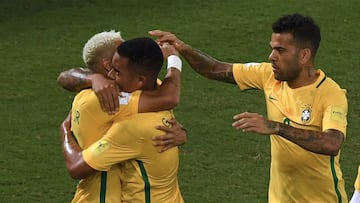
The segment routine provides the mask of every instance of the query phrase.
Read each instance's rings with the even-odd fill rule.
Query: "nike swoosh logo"
[[[270,95],[269,94],[269,99],[272,100],[277,101],[277,99],[273,97]]]

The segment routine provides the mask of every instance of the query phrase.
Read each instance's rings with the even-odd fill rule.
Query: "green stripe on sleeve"
[[[141,161],[137,160],[136,161],[138,164],[140,168],[141,172],[144,182],[145,186],[144,184],[145,198],[145,203],[151,203],[150,190],[150,185],[149,180],[147,175],[146,170],[143,163]]]

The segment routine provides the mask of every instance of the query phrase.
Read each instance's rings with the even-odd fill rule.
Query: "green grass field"
[[[73,0],[0,0],[0,82],[0,130],[1,134],[0,151],[0,202],[70,202],[75,188],[75,183],[66,172],[60,145],[58,127],[69,109],[74,94],[67,92],[58,86],[56,82],[57,75],[62,71],[71,67],[83,65],[81,58],[82,47],[89,37],[98,32],[112,29],[121,30],[124,39],[147,35],[147,30],[158,29],[167,30],[177,34],[179,38],[218,59],[230,62],[266,61],[270,50],[268,45],[271,33],[271,23],[278,17],[284,14],[298,12],[312,16],[321,27],[323,40],[316,61],[316,66],[322,69],[348,91],[349,106],[347,138],[343,146],[341,162],[348,195],[352,195],[354,182],[360,157],[360,108],[359,81],[360,73],[358,69],[360,44],[358,40],[360,33],[358,26],[360,5],[356,0],[339,1],[331,0],[296,1],[266,0],[248,1],[226,0],[221,1],[215,0],[146,1],[136,0],[129,1]],[[249,202],[266,202],[269,175],[270,145],[268,137],[255,134],[246,134],[233,130],[231,126],[233,115],[244,111],[266,113],[262,93],[253,91],[242,92],[235,86],[208,80],[197,74],[185,63],[183,71],[181,104],[175,109],[176,117],[190,130],[189,139],[181,156],[181,164],[179,178],[181,189],[185,200],[190,203]]]

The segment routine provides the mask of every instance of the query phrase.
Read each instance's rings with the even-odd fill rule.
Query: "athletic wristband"
[[[182,62],[179,56],[175,55],[170,55],[167,59],[167,69],[172,68],[174,68],[178,69],[181,73],[182,67]]]

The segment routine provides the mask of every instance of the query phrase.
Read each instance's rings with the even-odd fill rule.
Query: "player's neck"
[[[293,89],[298,88],[305,86],[310,85],[316,82],[319,76],[319,72],[316,70],[312,68],[307,71],[299,75],[296,79],[291,81],[287,81],[289,87]]]

